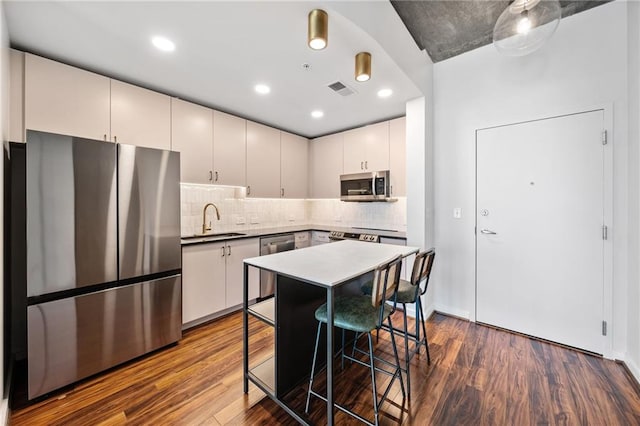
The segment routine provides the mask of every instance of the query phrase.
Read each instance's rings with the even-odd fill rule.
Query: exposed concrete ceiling
[[[438,62],[486,45],[492,43],[493,28],[499,16],[511,1],[501,0],[421,0],[417,1],[407,0],[392,0],[391,3],[411,34],[420,49],[425,49],[434,62]],[[563,18],[589,9],[611,1],[612,0],[579,1],[560,1]]]

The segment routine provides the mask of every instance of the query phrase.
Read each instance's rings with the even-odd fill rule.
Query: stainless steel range
[[[363,241],[366,242],[379,243],[379,235],[360,233],[354,233],[338,231],[331,231],[329,237],[330,241],[353,240]]]

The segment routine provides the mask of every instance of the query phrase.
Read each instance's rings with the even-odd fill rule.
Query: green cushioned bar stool
[[[410,281],[400,279],[398,287],[396,301],[402,305],[402,309],[404,321],[404,329],[400,329],[394,328],[392,331],[390,326],[384,325],[381,327],[391,332],[396,331],[404,334],[405,338],[405,366],[404,370],[407,377],[407,391],[410,398],[410,362],[414,355],[420,352],[420,346],[424,346],[426,350],[428,364],[430,365],[430,357],[428,345],[424,314],[421,301],[421,296],[425,294],[428,286],[429,278],[435,257],[435,249],[432,248],[426,251],[423,251],[417,254],[414,262]],[[407,323],[406,304],[415,304],[416,322],[415,334],[409,333]],[[372,281],[364,284],[361,288],[364,294],[371,294],[373,286]],[[409,340],[414,341],[414,347],[410,352],[409,347]]]
[[[395,310],[396,304],[396,292],[399,281],[403,258],[399,256],[380,265],[375,269],[371,289],[370,296],[337,296],[334,300],[334,326],[342,329],[342,347],[341,354],[342,360],[347,359],[370,368],[373,392],[374,423],[336,403],[335,407],[369,425],[379,425],[379,407],[387,397],[396,378],[400,379],[403,401],[406,395],[401,368],[390,316]],[[372,330],[378,330],[386,320],[388,324],[396,364],[374,357],[372,337]],[[368,337],[369,357],[368,364],[352,356],[346,355],[344,351],[344,330],[355,332],[360,336],[366,333]],[[309,412],[311,394],[327,402],[326,397],[312,390],[322,325],[327,323],[327,307],[326,302],[315,311],[315,317],[318,322],[318,326],[305,412]],[[382,373],[393,376],[379,400],[378,398],[375,372]],[[391,367],[391,371],[376,366],[376,361]]]

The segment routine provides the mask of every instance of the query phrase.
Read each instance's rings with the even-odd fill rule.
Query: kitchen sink
[[[201,234],[190,236],[185,237],[181,237],[181,239],[185,240],[194,239],[217,238],[221,238],[237,236],[242,236],[246,235],[245,233],[231,232],[227,232],[223,233],[219,233]]]

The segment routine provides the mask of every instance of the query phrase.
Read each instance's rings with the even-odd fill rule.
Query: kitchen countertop
[[[377,265],[389,260],[398,255],[407,256],[413,253],[417,253],[419,249],[415,247],[378,244],[349,240],[345,240],[328,245],[320,245],[301,250],[288,251],[269,255],[245,259],[244,263],[260,268],[265,269],[326,287],[331,287],[369,272]]]
[[[307,224],[305,225],[296,225],[281,227],[234,231],[215,231],[211,234],[227,234],[236,233],[240,235],[222,235],[218,236],[212,235],[186,239],[181,240],[182,245],[189,245],[218,242],[242,239],[263,237],[281,234],[310,231],[336,231],[358,233],[368,233],[389,238],[406,239],[406,232],[402,231],[382,230],[367,228],[335,227],[327,225],[319,225]]]

